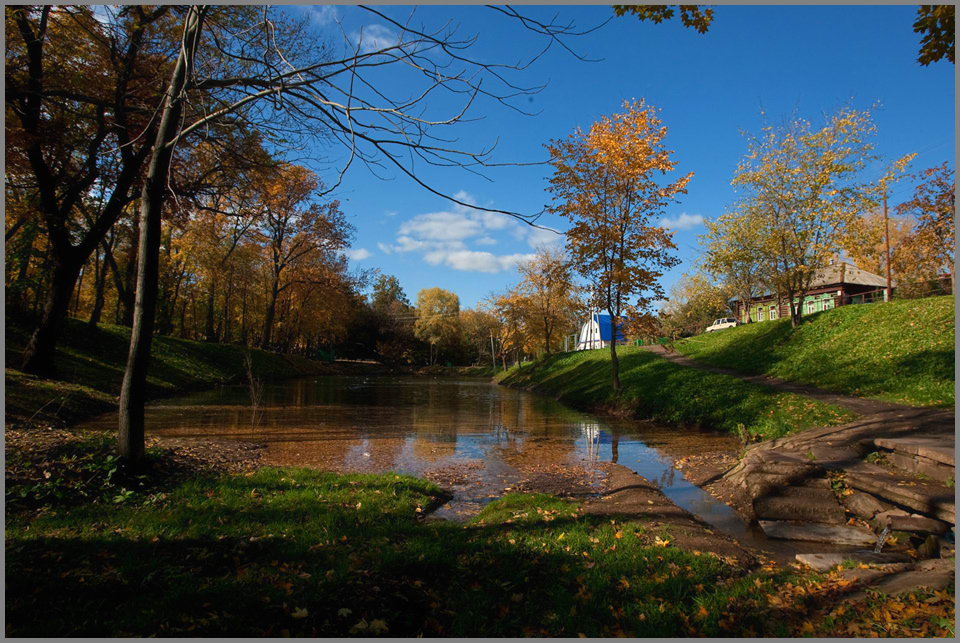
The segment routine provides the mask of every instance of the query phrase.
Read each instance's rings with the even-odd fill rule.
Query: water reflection
[[[545,396],[494,386],[483,380],[403,377],[322,377],[289,381],[265,387],[259,422],[252,423],[247,390],[232,386],[151,404],[146,411],[146,426],[149,434],[186,438],[250,440],[265,444],[264,459],[269,464],[318,467],[341,472],[400,472],[431,477],[454,489],[457,497],[440,513],[448,517],[470,512],[489,500],[535,476],[577,475],[585,479],[585,494],[600,477],[598,464],[618,461],[653,482],[675,503],[734,535],[744,536],[745,527],[733,510],[685,480],[674,467],[674,458],[708,449],[730,449],[730,438],[634,422],[603,421],[567,408]],[[114,428],[114,418],[107,416],[89,424],[85,428]]]

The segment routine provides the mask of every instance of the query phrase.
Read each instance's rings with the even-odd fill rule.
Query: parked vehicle
[[[738,326],[739,322],[734,318],[721,318],[716,320],[709,326],[705,330],[706,334],[710,332]]]

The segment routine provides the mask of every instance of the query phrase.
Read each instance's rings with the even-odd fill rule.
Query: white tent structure
[[[610,315],[604,314],[600,314],[596,311],[591,311],[590,319],[585,322],[582,326],[578,338],[576,350],[586,350],[602,348],[608,348],[612,339],[612,325]],[[625,339],[622,333],[622,329],[617,328],[617,343],[624,343]]]

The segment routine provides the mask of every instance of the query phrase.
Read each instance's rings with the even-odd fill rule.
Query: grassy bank
[[[105,445],[80,441],[69,455],[103,470],[81,502],[37,500],[40,504],[8,506],[6,525],[6,619],[8,636],[229,636],[418,636],[586,636],[617,635],[640,636],[849,634],[853,622],[861,633],[895,633],[900,625],[878,619],[878,630],[863,622],[871,610],[893,609],[880,599],[837,611],[832,592],[841,586],[830,576],[800,575],[766,568],[749,574],[707,553],[682,551],[670,545],[670,532],[650,524],[583,517],[575,503],[544,495],[509,495],[490,504],[470,525],[422,521],[420,517],[446,498],[431,482],[394,474],[341,476],[304,469],[262,469],[249,475],[199,475],[146,481],[142,489],[119,498],[106,477]],[[953,601],[944,591],[925,604],[926,593],[916,594],[913,624],[932,635],[946,635],[952,624]],[[53,477],[60,476],[57,462],[48,463]],[[160,464],[163,451],[150,454]]]
[[[793,329],[788,319],[752,324],[683,340],[675,345],[678,351],[696,360],[753,374],[765,374],[837,392],[918,406],[952,406],[955,401],[955,297],[946,296],[842,307],[805,317],[800,327]]]
[[[50,424],[71,424],[116,408],[129,348],[130,328],[103,324],[94,329],[76,319],[68,319],[57,352],[58,377],[54,379],[37,378],[16,370],[20,355],[29,338],[30,327],[8,320],[6,327],[6,372],[5,383],[7,424],[19,425],[31,421]],[[245,346],[207,343],[156,336],[153,343],[151,363],[147,381],[148,395],[153,398],[206,388],[222,383],[246,381]],[[334,373],[333,367],[297,356],[282,355],[251,348],[254,374],[268,380],[303,375]]]
[[[498,377],[501,384],[534,389],[557,397],[564,402],[583,409],[605,409],[632,414],[638,417],[681,423],[692,423],[737,434],[741,425],[752,434],[771,439],[811,427],[840,424],[854,419],[854,415],[843,409],[791,394],[775,392],[765,387],[749,384],[731,376],[711,373],[675,364],[638,347],[619,347],[619,351],[621,391],[617,398],[613,394],[610,377],[610,355],[607,349],[577,352],[554,355],[538,365],[512,369]]]

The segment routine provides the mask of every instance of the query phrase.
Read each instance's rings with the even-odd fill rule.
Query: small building
[[[845,262],[834,262],[816,272],[809,288],[803,299],[802,315],[806,315],[850,304],[868,303],[885,299],[886,279]],[[766,321],[791,316],[788,302],[785,298],[777,305],[776,293],[767,292],[752,298],[746,306],[735,297],[729,300],[730,307],[739,321],[747,323],[747,313],[749,310],[750,321]],[[799,300],[795,296],[794,303]]]
[[[600,314],[592,311],[591,318],[582,325],[579,334],[576,350],[585,350],[609,347],[612,336],[611,316],[607,314]],[[617,328],[616,338],[617,344],[623,344],[627,342],[621,328]]]

